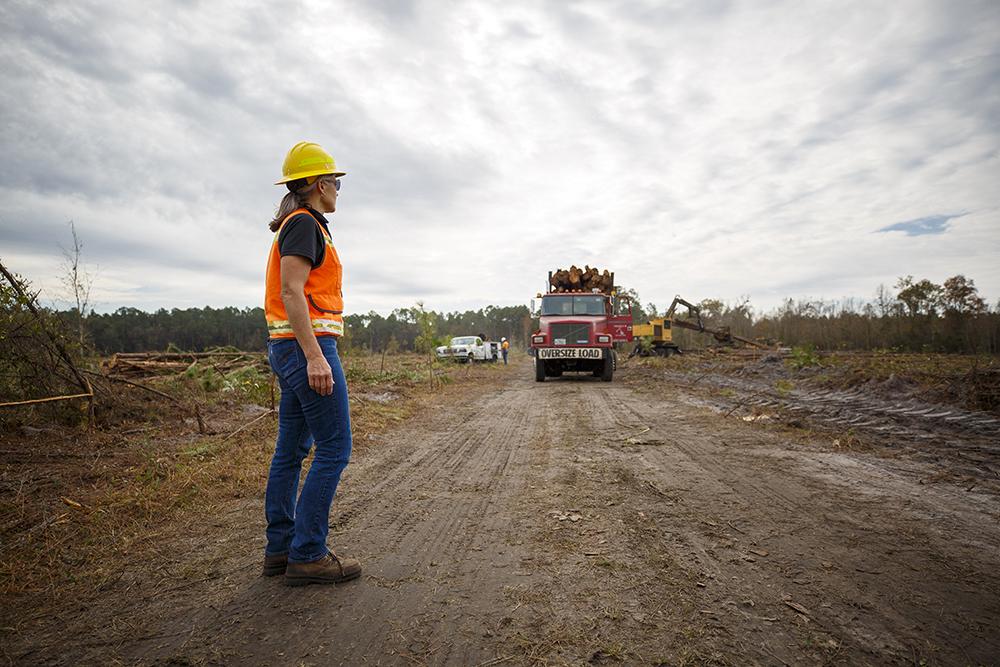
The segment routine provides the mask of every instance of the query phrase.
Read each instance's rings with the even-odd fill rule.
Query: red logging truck
[[[541,301],[539,330],[531,336],[531,347],[535,362],[535,380],[542,383],[546,377],[559,377],[566,372],[589,373],[607,382],[612,380],[616,364],[615,343],[632,342],[632,322],[631,305],[628,300],[617,298],[613,285],[613,274],[605,273],[605,280],[576,280],[572,283],[581,285],[581,289],[567,289],[565,280],[559,280],[559,274],[571,274],[572,268],[570,272],[556,272],[556,281],[549,272],[549,292],[537,295]]]

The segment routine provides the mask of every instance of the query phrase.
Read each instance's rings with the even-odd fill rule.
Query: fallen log
[[[145,352],[117,353],[113,356],[121,359],[154,360],[189,359],[195,359],[217,357],[262,357],[267,353],[261,352],[228,352]]]
[[[0,403],[0,408],[5,407],[12,407],[37,404],[82,398],[93,399],[93,392],[90,393],[67,395],[43,398]]]
[[[141,376],[154,376],[176,374],[185,371],[190,364],[182,361],[176,362],[169,362],[134,360],[127,360],[119,358],[113,356],[110,360],[103,362],[102,367],[109,372],[113,372],[118,375]]]

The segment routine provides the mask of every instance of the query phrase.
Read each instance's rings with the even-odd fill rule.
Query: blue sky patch
[[[910,236],[941,234],[948,230],[950,220],[967,215],[966,213],[948,215],[944,214],[933,215],[893,224],[877,230],[879,232],[901,231]]]

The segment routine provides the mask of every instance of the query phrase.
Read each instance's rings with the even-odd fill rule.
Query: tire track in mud
[[[802,640],[795,632],[774,624],[784,621],[773,582],[747,572],[746,560],[757,562],[752,554],[759,540],[744,538],[750,531],[786,531],[791,525],[790,519],[802,511],[803,500],[785,480],[780,483],[748,476],[746,464],[718,454],[728,444],[718,434],[693,432],[686,427],[678,411],[661,403],[653,406],[638,403],[629,390],[617,388],[605,394],[602,406],[606,418],[615,419],[615,411],[627,417],[617,423],[646,438],[620,438],[612,445],[622,465],[634,473],[636,496],[643,497],[644,512],[653,518],[659,532],[656,539],[696,581],[703,608],[698,612],[717,622],[718,641],[725,643],[736,627],[753,648],[746,647],[741,650],[744,659],[749,655],[762,662],[772,662],[776,657],[793,661],[803,656],[787,649]],[[774,512],[767,522],[746,515],[748,507],[758,504],[767,506]]]
[[[722,495],[731,495],[736,493],[736,489],[727,480],[729,476],[729,466],[720,462],[715,456],[707,455],[703,447],[696,446],[687,442],[676,433],[668,433],[664,422],[665,418],[669,419],[668,424],[676,424],[677,414],[669,416],[662,414],[662,407],[641,406],[626,392],[616,389],[603,395],[603,404],[608,418],[614,419],[614,412],[616,408],[628,414],[628,427],[635,428],[645,427],[652,429],[651,423],[657,425],[657,434],[651,444],[655,446],[661,443],[683,453],[694,465],[707,473],[707,481],[715,486],[715,493]],[[742,478],[739,484],[756,492],[759,496],[777,502],[785,511],[795,511],[801,508],[802,503],[787,493],[781,488],[784,484],[766,483],[767,480],[761,480],[757,483],[750,479]],[[691,439],[711,446],[713,438],[705,441],[704,434],[695,434]],[[725,440],[719,439],[718,445],[726,446]],[[640,440],[641,446],[650,446]]]
[[[1000,545],[996,529],[981,536],[978,522],[990,515],[963,509],[965,499],[946,489],[935,495],[951,507],[946,519],[931,501],[911,493],[913,484],[894,480],[891,489],[880,489],[886,476],[876,465],[863,465],[839,455],[776,452],[760,444],[780,445],[776,437],[744,423],[692,417],[674,403],[631,394],[627,389],[615,388],[605,398],[604,409],[626,414],[622,426],[648,428],[647,442],[626,440],[618,448],[644,479],[669,496],[672,510],[657,514],[668,532],[683,534],[691,567],[707,569],[734,581],[714,603],[735,592],[757,602],[770,598],[769,619],[789,611],[775,592],[806,602],[814,625],[836,643],[836,650],[866,650],[877,640],[894,660],[905,659],[914,645],[932,638],[955,650],[955,638],[975,630],[983,620],[1000,616],[996,595],[1000,589],[994,572]],[[982,635],[967,640],[985,656],[1000,649],[996,641]],[[879,595],[908,599],[906,614],[879,600]],[[673,511],[683,506],[698,519],[692,523]],[[971,581],[981,581],[986,590],[968,591]],[[709,484],[689,483],[692,478],[701,481],[700,470],[707,473]],[[940,580],[930,585],[923,578],[931,571]],[[923,627],[927,635],[908,631],[915,623]],[[697,423],[706,419],[717,424],[705,430]],[[941,567],[948,552],[957,562]],[[773,645],[770,652],[793,659]],[[996,504],[985,505],[995,515]],[[736,524],[721,518],[736,516]],[[676,488],[680,478],[686,488]]]
[[[468,518],[484,516],[487,507],[496,500],[498,485],[514,453],[512,433],[527,426],[515,414],[496,427],[493,416],[482,416],[462,423],[468,431],[455,448],[447,446],[456,434],[449,430],[425,445],[435,453],[396,478],[393,493],[384,495],[365,513],[371,515],[368,528],[377,528],[388,519],[387,529],[396,534],[398,557],[381,560],[381,568],[388,573],[405,572],[423,558],[432,560],[435,554],[461,553],[469,546],[471,535],[455,529]],[[400,525],[391,518],[400,514],[399,500],[423,497],[419,522]],[[487,411],[497,406],[489,405]]]
[[[729,413],[742,410],[771,411],[787,422],[804,421],[821,430],[862,434],[919,458],[932,461],[940,457],[960,463],[955,467],[970,478],[983,480],[996,487],[1000,478],[1000,419],[991,414],[925,402],[915,398],[886,399],[865,388],[846,390],[817,389],[780,391],[766,381],[742,375],[702,374],[694,382],[683,373],[669,371],[664,375],[672,382],[683,386],[694,387],[695,382],[724,391],[736,392],[741,398],[723,398],[715,395],[709,402]]]
[[[616,658],[628,664],[674,664],[674,659],[702,655],[690,639],[695,631],[689,618],[678,618],[678,609],[689,607],[677,579],[688,580],[673,564],[647,553],[643,536],[650,528],[636,518],[620,481],[626,471],[610,462],[602,450],[607,426],[599,421],[595,404],[608,385],[594,379],[568,376],[532,386],[524,409],[549,424],[546,437],[533,448],[533,469],[523,472],[530,480],[523,503],[536,518],[523,524],[526,543],[532,546],[529,581],[508,590],[517,612],[503,635],[505,644],[520,649],[511,656],[516,664],[576,664],[597,663]]]

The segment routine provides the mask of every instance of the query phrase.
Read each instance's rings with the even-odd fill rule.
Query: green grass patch
[[[819,355],[812,344],[805,344],[805,345],[794,347],[791,351],[791,357],[784,362],[791,368],[798,370],[822,365]]]

